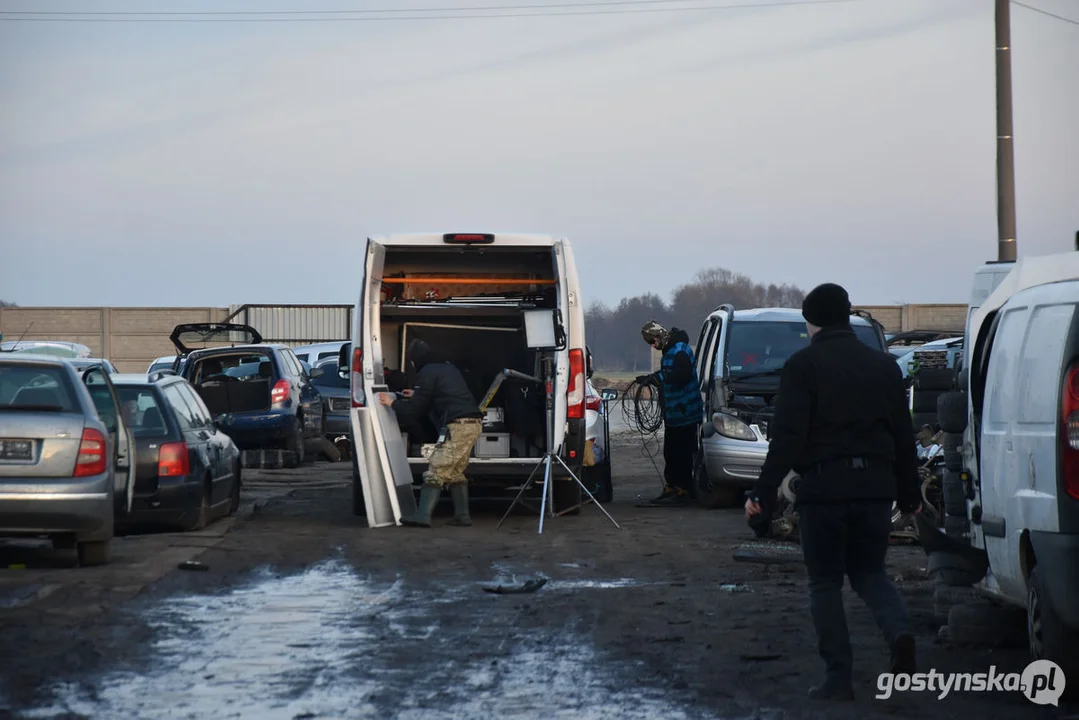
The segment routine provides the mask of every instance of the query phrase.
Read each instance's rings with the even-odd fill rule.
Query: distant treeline
[[[713,268],[698,272],[694,280],[675,289],[668,303],[653,292],[623,299],[612,309],[597,301],[586,310],[586,333],[596,369],[622,372],[631,371],[648,372],[651,364],[651,351],[641,338],[641,327],[650,320],[656,320],[668,328],[677,327],[686,330],[693,345],[704,320],[718,305],[729,303],[736,309],[763,307],[800,307],[806,292],[794,286],[755,283],[749,277],[721,268]]]

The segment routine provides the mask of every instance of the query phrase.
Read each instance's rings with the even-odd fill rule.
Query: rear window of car
[[[81,408],[76,400],[69,376],[64,368],[14,364],[0,365],[0,411],[16,411],[20,410],[70,413],[81,412]]]
[[[166,419],[157,394],[151,386],[117,386],[117,390],[125,423],[136,437],[165,437],[169,432]]]
[[[346,389],[350,388],[350,380],[347,376],[343,378],[339,375],[337,362],[317,366],[323,370],[323,375],[311,381],[318,387],[337,388]]]
[[[791,355],[810,344],[805,322],[768,322],[746,321],[740,322],[736,320],[731,323],[727,344],[727,362],[732,375],[752,373],[781,369]],[[855,334],[864,344],[879,350],[883,349],[876,329],[868,325],[851,325]]]

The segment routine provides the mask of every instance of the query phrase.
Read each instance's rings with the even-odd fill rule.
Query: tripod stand
[[[545,455],[538,463],[496,527],[499,529],[533,483],[539,471],[543,467],[543,496],[541,504],[538,534],[542,534],[546,514],[549,510],[551,516],[555,516],[553,487],[555,463],[561,466],[588,497],[619,530],[619,525],[557,453],[554,441],[554,358],[548,355],[542,360],[545,391],[546,433]],[[583,506],[585,501],[557,514],[562,514],[577,507]]]

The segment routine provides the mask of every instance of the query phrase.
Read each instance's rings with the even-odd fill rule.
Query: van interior
[[[218,353],[196,358],[189,379],[213,415],[258,412],[267,410],[271,404],[271,393],[275,375],[273,359],[269,353],[247,351]]]
[[[384,367],[389,373],[404,372],[405,387],[412,385],[412,371],[402,363],[406,346],[414,339],[424,339],[438,358],[452,363],[460,370],[479,404],[504,368],[538,377],[541,372],[541,353],[527,348],[522,311],[532,309],[555,309],[558,303],[556,265],[551,248],[424,248],[388,248],[385,257],[378,330]],[[490,402],[476,456],[490,458],[542,458],[545,442],[545,388],[526,381],[505,379]],[[442,419],[430,418],[421,427],[401,428],[408,436],[408,457],[421,458],[424,445],[436,442]]]

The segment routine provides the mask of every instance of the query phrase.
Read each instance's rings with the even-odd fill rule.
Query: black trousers
[[[809,579],[810,611],[818,639],[818,651],[825,662],[828,682],[851,683],[853,659],[843,602],[844,576],[849,577],[852,588],[868,606],[889,647],[897,637],[910,631],[909,617],[897,589],[884,569],[891,530],[891,501],[848,501],[842,502],[798,505],[797,509],[804,559]]]
[[[699,427],[698,423],[684,426],[674,427],[666,426],[664,430],[663,452],[664,462],[664,476],[665,484],[669,487],[683,490],[690,494],[694,493],[693,472],[695,455],[698,447]]]

